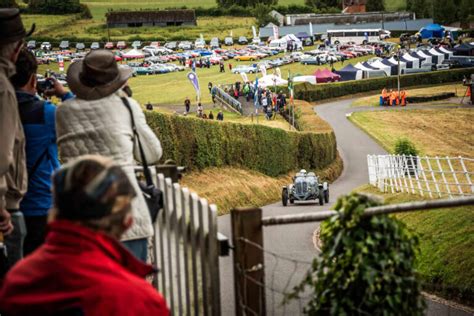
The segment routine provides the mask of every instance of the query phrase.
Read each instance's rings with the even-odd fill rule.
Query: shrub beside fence
[[[288,132],[280,129],[257,125],[249,125],[234,123],[225,123],[207,120],[168,115],[155,112],[146,112],[148,123],[158,136],[163,146],[164,159],[172,159],[179,165],[185,166],[191,169],[201,169],[213,166],[217,167],[229,165],[234,166],[239,166],[258,171],[270,176],[277,176],[299,168],[304,168],[312,170],[324,168],[334,161],[337,153],[335,133],[320,133]]]
[[[317,85],[313,85],[305,83],[295,85],[295,98],[311,102],[326,99],[349,95],[358,93],[397,87],[397,76],[358,80]],[[403,75],[400,78],[400,83],[402,88],[421,85],[449,83],[462,80],[464,76],[468,77],[474,72],[474,68],[467,68],[463,69],[458,69],[415,74]]]

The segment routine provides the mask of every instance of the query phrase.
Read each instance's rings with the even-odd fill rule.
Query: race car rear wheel
[[[329,189],[326,189],[324,192],[324,199],[325,203],[329,203]]]
[[[283,206],[287,206],[288,202],[288,192],[286,188],[282,190],[282,202]]]

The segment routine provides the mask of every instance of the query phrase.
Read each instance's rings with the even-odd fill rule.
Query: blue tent
[[[445,28],[441,26],[438,24],[430,24],[420,29],[420,33],[423,39],[436,38],[442,38],[444,35]]]
[[[357,80],[362,79],[363,75],[363,71],[359,69],[354,67],[352,64],[348,64],[347,66],[335,72],[341,76],[341,81],[353,80]]]

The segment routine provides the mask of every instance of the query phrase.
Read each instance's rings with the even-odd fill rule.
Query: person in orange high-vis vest
[[[398,90],[396,90],[395,93],[395,99],[396,105],[400,105],[400,95]]]
[[[392,91],[390,97],[390,102],[391,104],[389,105],[394,106],[396,106],[397,102],[396,99],[397,101],[398,95],[397,97],[397,93],[396,91]]]
[[[383,103],[383,104],[380,105],[387,104],[388,102],[388,97],[386,88],[383,88],[382,93],[381,91],[381,95]]]
[[[406,102],[407,92],[404,90],[402,90],[400,94],[401,102],[401,106],[406,106]]]
[[[388,94],[388,105],[391,106],[392,106],[393,102],[393,91],[391,88]]]

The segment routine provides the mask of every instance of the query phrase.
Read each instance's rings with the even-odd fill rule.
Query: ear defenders
[[[69,219],[94,219],[103,217],[110,214],[113,207],[114,201],[104,201],[104,197],[108,190],[117,181],[118,177],[115,166],[107,167],[97,175],[82,189],[74,188],[72,181],[72,177],[75,169],[81,161],[79,160],[65,165],[53,175],[53,182],[55,186],[56,204],[62,216]]]

